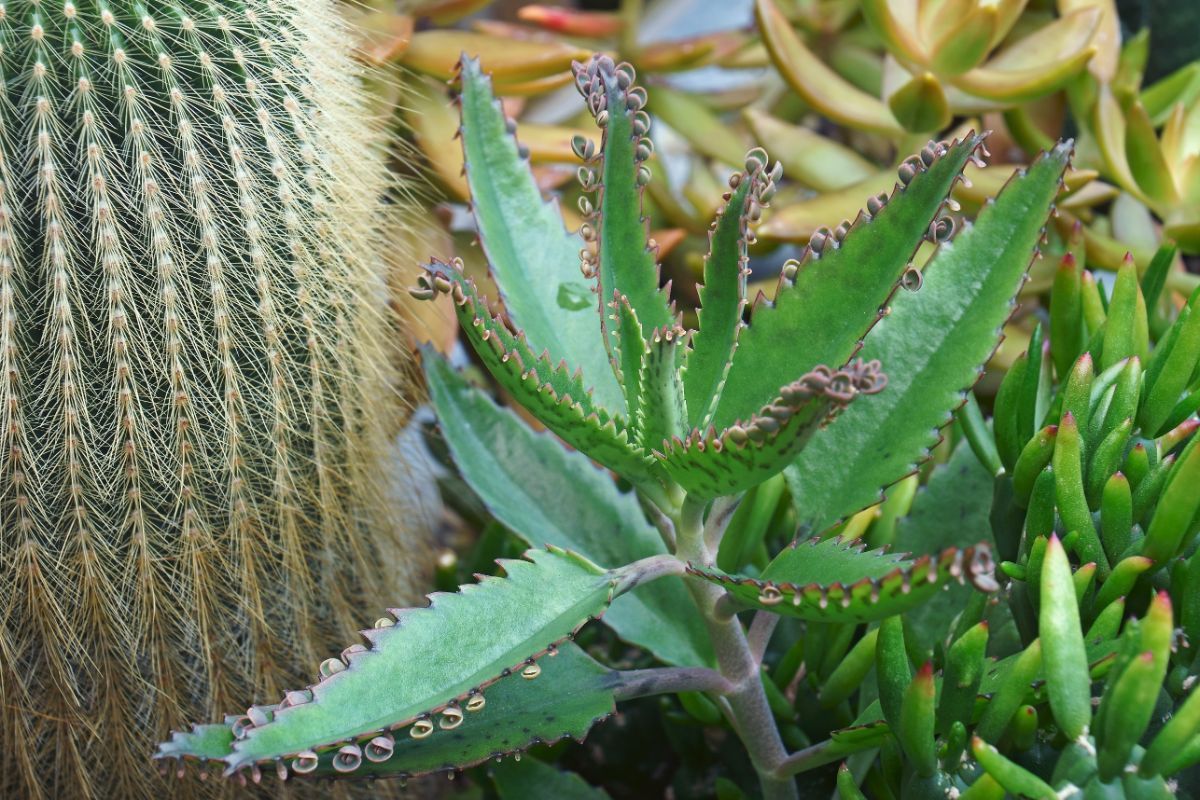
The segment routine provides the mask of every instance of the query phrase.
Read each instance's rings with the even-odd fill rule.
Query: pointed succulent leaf
[[[566,232],[557,205],[544,201],[499,104],[493,94],[490,80],[482,71],[476,59],[463,59],[460,68],[461,137],[472,208],[483,247],[510,320],[524,331],[534,352],[547,351],[553,364],[565,360],[570,370],[581,369],[599,404],[617,414],[624,411],[624,402],[609,364],[609,356],[599,332],[599,309],[591,287],[578,272],[581,239]]]
[[[913,77],[891,95],[888,99],[889,106],[896,118],[907,130],[919,133],[927,133],[945,128],[951,120],[951,112],[942,86],[933,74],[926,72]]]
[[[638,442],[647,451],[684,432],[686,425],[686,411],[683,385],[680,375],[681,350],[686,344],[687,332],[679,327],[665,327],[651,332],[646,343],[646,354],[641,366],[641,374],[638,382],[642,395],[638,405],[639,416],[637,430]]]
[[[427,608],[392,610],[396,620],[382,619],[377,627],[362,633],[369,646],[357,645],[322,663],[318,681],[303,692],[290,692],[269,718],[243,725],[231,754],[225,758],[229,774],[247,765],[294,757],[311,750],[345,743],[363,745],[395,730],[421,739],[437,717],[454,716],[446,710],[466,705],[493,683],[513,672],[536,676],[540,669],[537,662],[590,620],[604,613],[618,589],[632,585],[638,577],[630,572],[607,572],[574,553],[552,548],[542,551],[530,550],[526,560],[501,561],[507,577],[483,577],[479,583],[463,586],[458,593],[436,593]]]
[[[479,695],[448,713],[441,713],[432,728],[417,728],[421,736],[381,734],[366,741],[338,744],[312,750],[290,760],[277,762],[276,771],[283,777],[331,778],[412,777],[429,773],[458,771],[487,760],[519,752],[536,744],[550,744],[566,738],[581,741],[591,727],[614,712],[613,672],[591,659],[576,645],[568,642],[558,646],[556,658],[539,660],[537,679],[528,679],[519,671],[497,681],[485,695]],[[233,727],[242,718],[230,717],[224,725],[198,725],[189,733],[175,733],[170,741],[160,745],[156,758],[174,758],[222,767],[236,740]]]
[[[577,773],[563,770],[559,767],[536,758],[530,758],[519,762],[515,760],[503,761],[488,768],[500,800],[555,800],[559,798],[571,798],[575,800],[609,800],[610,795],[601,788],[591,786]]]
[[[935,219],[965,166],[982,144],[982,137],[973,135],[949,144],[931,142],[919,156],[910,157],[900,167],[901,186],[890,195],[871,199],[853,224],[844,223],[835,231],[814,234],[797,270],[783,276],[774,301],[756,300],[749,326],[741,332],[712,423],[720,430],[769,402],[780,388],[820,364],[843,365],[852,357],[897,288],[913,271],[907,267],[917,248],[931,231],[941,231]]]
[[[822,193],[845,189],[878,173],[878,167],[853,149],[806,127],[786,122],[753,107],[743,111],[743,117],[752,132],[755,141],[771,143],[772,153],[783,165],[789,179]]]
[[[446,29],[422,30],[414,35],[401,60],[406,67],[445,80],[453,78],[457,56],[463,52],[477,55],[485,61],[498,80],[520,82],[547,77],[567,70],[573,60],[585,56],[586,51],[562,42],[546,40],[503,38],[477,32]]]
[[[950,79],[956,87],[972,95],[997,103],[1010,104],[1027,103],[1061,88],[1075,77],[1086,65],[1094,52],[1088,47],[1051,62],[1031,68],[1012,70],[998,69],[988,63]]]
[[[688,399],[688,426],[703,429],[715,404],[736,343],[746,299],[749,226],[774,190],[774,182],[767,168],[767,157],[763,151],[755,150],[746,158],[746,172],[737,173],[730,181],[731,190],[725,205],[718,213],[709,237],[709,252],[705,260],[703,282],[700,292],[699,329],[686,355],[683,379],[685,394]]]
[[[628,297],[614,291],[614,297],[608,305],[608,319],[614,351],[611,371],[615,372],[624,393],[631,427],[636,430],[640,419],[641,386],[642,372],[648,349],[640,320]]]
[[[501,319],[490,314],[485,299],[478,294],[474,283],[463,275],[460,261],[451,264],[433,262],[419,278],[414,294],[428,298],[442,291],[451,294],[460,326],[476,352],[500,385],[545,425],[569,444],[634,482],[651,480],[652,462],[631,440],[625,421],[594,405],[578,374],[572,375],[563,364],[553,365],[546,356],[536,356],[521,333],[513,333]]]
[[[909,610],[932,596],[951,580],[968,580],[981,591],[993,592],[999,587],[993,576],[993,562],[987,545],[970,548],[948,548],[939,554],[912,560],[880,550],[866,551],[864,543],[833,538],[793,544],[780,553],[757,578],[728,574],[711,566],[689,565],[689,572],[720,585],[746,605],[804,619],[827,622],[862,622],[880,619]]]
[[[170,740],[160,743],[155,755],[155,759],[166,759],[170,758],[188,762],[196,761],[202,764],[220,762],[231,753],[235,738],[233,727],[241,718],[237,715],[228,715],[222,723],[193,725],[189,731],[173,731]]]
[[[1012,179],[994,202],[987,204],[975,222],[942,247],[925,270],[919,292],[901,292],[892,299],[890,313],[872,332],[860,356],[881,360],[889,374],[889,388],[870,402],[852,404],[835,424],[818,432],[786,474],[801,521],[820,531],[845,516],[880,501],[881,490],[915,469],[938,439],[937,430],[948,423],[1000,339],[1000,329],[1012,311],[1013,301],[1033,257],[1070,152],[1070,145],[1061,145]]]
[[[645,331],[673,324],[675,315],[669,300],[669,292],[660,287],[656,245],[649,240],[647,222],[642,212],[643,191],[650,174],[644,163],[653,150],[648,138],[649,116],[642,108],[646,100],[646,90],[634,85],[635,73],[629,64],[615,65],[610,57],[599,55],[584,64],[574,64],[576,85],[603,132],[601,148],[580,171],[584,190],[599,196],[589,220],[594,226],[598,249],[598,274],[600,297],[610,297],[616,294],[626,297]],[[619,359],[620,353],[609,340],[609,347]]]
[[[569,451],[547,434],[534,432],[510,410],[500,408],[441,358],[428,353],[423,356],[431,398],[438,413],[441,432],[465,481],[473,488],[489,511],[503,524],[534,547],[550,545],[574,551],[603,566],[621,565],[666,552],[659,536],[647,521],[634,494],[620,492],[609,475],[580,453]],[[623,639],[647,650],[666,663],[687,666],[707,666],[713,662],[712,648],[702,621],[695,615],[678,615],[690,601],[682,583],[664,580],[648,583],[619,598],[601,619]]]
[[[805,101],[830,119],[853,128],[892,135],[902,134],[903,130],[884,103],[854,86],[828,67],[807,48],[792,28],[789,22],[772,0],[757,0],[755,5],[756,19],[766,47],[781,76]]]
[[[829,421],[861,394],[876,394],[884,388],[887,379],[879,372],[879,362],[858,362],[836,372],[822,365],[781,389],[779,395],[747,420],[737,422],[719,433],[711,426],[704,431],[695,428],[685,440],[675,438],[664,444],[661,453],[656,451],[667,474],[693,497],[705,499],[739,493],[759,484],[778,473],[793,461],[819,427]]]

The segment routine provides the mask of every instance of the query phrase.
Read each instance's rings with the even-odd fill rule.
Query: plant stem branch
[[[836,759],[829,756],[827,752],[832,744],[832,740],[826,740],[791,754],[774,769],[773,775],[778,778],[789,778],[801,772],[827,764]]]
[[[644,497],[642,503],[643,509],[657,529],[664,544],[670,553],[676,550],[676,537],[674,524],[671,519],[653,499]]]
[[[755,614],[748,633],[747,638],[751,653],[757,663],[761,666],[764,655],[773,633],[780,620],[779,615],[766,611],[760,610]]]
[[[741,501],[741,497],[734,497],[720,498],[715,501],[704,526],[704,542],[709,551],[714,552],[718,550],[721,540]]]
[[[616,593],[621,594],[639,585],[667,576],[684,574],[686,570],[686,564],[674,555],[668,554],[661,554],[644,558],[626,565],[616,571],[618,583]]]
[[[695,691],[724,694],[734,687],[721,673],[713,669],[693,667],[667,667],[659,668],[621,671],[613,673],[613,687],[618,701],[638,698],[651,695]]]
[[[732,686],[724,695],[734,718],[734,725],[758,773],[764,800],[796,800],[799,796],[793,779],[775,773],[786,759],[787,755],[763,688],[758,664],[741,624],[736,617],[724,617],[717,612],[717,605],[726,592],[713,583],[690,579],[686,585],[702,615],[712,641],[721,673]],[[699,564],[711,564],[714,558],[705,544],[703,517],[704,505],[691,501],[685,501],[676,520],[679,559]]]

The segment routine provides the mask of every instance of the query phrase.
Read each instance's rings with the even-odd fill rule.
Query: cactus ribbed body
[[[350,608],[378,606],[381,572],[397,573],[380,548],[392,533],[378,467],[390,433],[386,301],[371,255],[378,250],[379,199],[386,186],[343,28],[326,0],[174,2],[0,0],[0,700],[0,797],[141,797],[153,793],[152,743],[189,717],[208,716],[250,696],[268,699],[297,678],[280,667],[326,657],[356,621]]]

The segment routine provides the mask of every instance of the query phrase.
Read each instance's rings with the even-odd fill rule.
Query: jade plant
[[[754,224],[775,193],[782,169],[756,148],[733,175],[710,231],[697,331],[685,329],[660,272],[641,203],[650,178],[647,97],[629,65],[599,55],[574,66],[575,83],[602,134],[601,143],[578,136],[581,226],[569,234],[555,203],[545,201],[528,168],[527,156],[477,60],[463,58],[457,78],[461,141],[476,228],[491,270],[476,281],[458,260],[428,264],[411,293],[452,307],[475,358],[507,399],[507,409],[431,349],[423,357],[441,434],[463,480],[495,521],[532,549],[498,563],[503,572],[433,596],[425,608],[391,609],[345,651],[322,662],[313,683],[211,724],[176,733],[157,755],[245,779],[448,775],[566,738],[581,739],[621,702],[651,695],[675,698],[689,716],[739,738],[764,797],[796,797],[798,774],[845,761],[836,783],[846,797],[871,784],[895,795],[925,797],[931,788],[995,797],[994,785],[1020,794],[1027,769],[1011,760],[1031,736],[1025,716],[1048,702],[1062,738],[1090,754],[1071,767],[1102,783],[1124,773],[1140,734],[1110,721],[1129,706],[1124,674],[1156,676],[1165,666],[1162,599],[1139,624],[1099,613],[1085,644],[1063,545],[1047,537],[1040,571],[1018,565],[996,575],[987,526],[964,527],[968,540],[905,557],[883,546],[886,511],[945,446],[943,436],[996,347],[1063,185],[1072,145],[1062,142],[1016,173],[971,223],[956,223],[949,194],[983,153],[984,134],[931,142],[901,163],[892,191],[869,197],[854,222],[814,233],[800,257],[784,264],[774,296],[746,296]],[[1012,644],[997,662],[988,620],[1009,596],[996,593],[1012,572],[1041,585],[1040,643]],[[1190,738],[1189,722],[1161,730],[1139,763],[1155,781],[1181,768],[1170,743]],[[598,619],[621,641],[646,653],[642,668],[626,669],[586,643]],[[961,614],[926,647],[913,615],[949,596],[962,599]],[[1089,661],[1107,657],[1112,699],[1091,714]],[[764,550],[787,487],[786,539],[771,558]],[[987,426],[958,422],[985,453]],[[911,258],[930,240],[938,249],[921,268]],[[875,514],[872,539],[859,539],[863,514]],[[499,290],[493,305],[479,287],[485,282]]]

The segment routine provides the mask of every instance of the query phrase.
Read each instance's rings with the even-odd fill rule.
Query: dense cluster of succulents
[[[653,179],[648,99],[631,66],[601,55],[574,66],[573,79],[603,137],[577,137],[580,231],[568,234],[556,205],[544,201],[522,145],[477,60],[463,59],[455,82],[470,208],[497,295],[491,304],[460,258],[429,263],[411,291],[420,300],[448,303],[473,354],[514,408],[505,410],[431,349],[424,362],[441,434],[462,479],[501,532],[535,548],[500,563],[504,573],[433,597],[428,608],[392,609],[356,644],[322,663],[314,683],[219,722],[176,733],[158,755],[243,777],[407,777],[438,772],[453,776],[486,762],[588,732],[621,701],[664,695],[670,715],[740,739],[764,797],[789,797],[838,789],[842,797],[1058,797],[1070,791],[1137,798],[1168,795],[1200,757],[1191,627],[1196,625],[1197,448],[1194,422],[1200,322],[1194,303],[1179,309],[1168,286],[1175,252],[1166,247],[1141,276],[1130,260],[1108,293],[1083,266],[1084,229],[1067,238],[1047,322],[1001,383],[990,427],[971,393],[1042,247],[1063,247],[1044,226],[1065,190],[1071,144],[1058,144],[1013,175],[962,225],[951,193],[985,151],[979,134],[931,142],[900,164],[888,192],[873,191],[853,222],[813,233],[799,258],[784,263],[774,295],[750,299],[748,257],[764,207],[778,202],[782,169],[757,148],[741,159],[710,228],[695,329],[686,328],[660,267],[642,200]],[[597,618],[622,641],[643,651],[642,669],[621,669],[585,642]],[[754,791],[718,771],[690,793]],[[503,768],[492,777],[503,796],[522,771]],[[883,545],[919,550],[917,558],[888,553]]]
[[[182,720],[296,679],[283,654],[323,652],[353,620],[358,603],[402,592],[409,566],[390,555],[399,528],[382,476],[399,409],[377,252],[386,175],[350,53],[351,38],[328,3],[266,0],[240,4],[52,4],[18,0],[0,5],[0,506],[0,794],[6,797],[145,797],[163,790],[147,760],[154,742]]]

